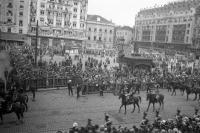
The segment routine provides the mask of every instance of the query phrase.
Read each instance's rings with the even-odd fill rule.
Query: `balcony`
[[[71,32],[61,33],[54,33],[50,31],[45,32],[41,31],[39,31],[39,37],[49,37],[54,38],[67,39],[82,40],[86,40],[87,38],[85,37],[83,32],[77,32],[73,31],[71,34]],[[33,36],[35,36],[36,32],[34,31],[30,31],[29,30],[28,35]]]

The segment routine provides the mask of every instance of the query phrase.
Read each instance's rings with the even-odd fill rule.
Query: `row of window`
[[[152,20],[138,21],[135,22],[136,25],[142,25],[157,24],[162,24],[176,22],[174,23],[179,22],[183,22],[192,21],[193,20],[192,17],[187,17],[189,18],[184,17],[180,17],[178,18],[164,19],[156,19]]]
[[[106,43],[107,39],[108,38],[104,37],[104,40],[102,40],[102,37],[98,37],[97,39],[97,36],[95,36],[93,37],[93,41],[104,41],[105,41]],[[112,38],[110,36],[109,41],[110,42],[112,42]],[[92,40],[92,39],[89,35],[88,38],[88,40]]]
[[[89,27],[88,30],[90,33],[92,30],[92,28]],[[97,28],[93,28],[95,29],[92,31],[97,32]],[[109,30],[105,29],[104,32],[107,33],[108,31]],[[114,30],[110,30],[111,31],[109,31],[111,35],[113,31]],[[103,32],[102,29],[99,29],[99,32]]]
[[[61,26],[62,25],[62,21],[58,19],[56,21],[56,26]],[[46,19],[48,20],[48,24],[49,24],[53,25],[53,21],[55,20],[51,19]],[[65,21],[64,23],[65,27],[67,25],[71,25],[71,24],[67,22],[69,21]],[[77,23],[75,22],[74,21],[72,26],[74,27],[77,27]],[[40,20],[41,23],[44,23],[44,18],[41,17]],[[82,28],[86,27],[85,26],[85,24],[81,23],[80,26]]]
[[[9,33],[13,32],[11,31],[11,27],[8,27],[7,30],[8,34]],[[19,33],[22,34],[23,32],[23,30],[21,29],[19,29]]]

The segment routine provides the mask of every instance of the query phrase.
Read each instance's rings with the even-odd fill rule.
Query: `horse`
[[[133,94],[131,95],[130,96],[128,100],[127,97],[125,94],[121,93],[119,96],[119,99],[123,99],[121,101],[121,105],[119,109],[119,114],[121,109],[124,105],[125,111],[125,115],[126,113],[126,106],[129,105],[133,105],[134,107],[133,112],[132,110],[132,114],[135,110],[135,104],[138,108],[138,114],[140,112],[140,108],[139,103],[141,103],[141,97],[139,96],[134,96]]]
[[[181,93],[182,97],[184,94],[185,88],[186,86],[181,83],[173,83],[175,82],[170,83],[170,84],[167,88],[169,93],[170,92],[172,91],[171,96],[174,96],[172,95],[176,96],[176,90],[178,90],[179,89]]]
[[[164,108],[164,95],[162,94],[157,94],[147,93],[147,97],[146,100],[149,101],[148,107],[147,110],[148,112],[151,102],[153,105],[153,112],[155,109],[155,103],[159,103],[160,107],[162,106],[163,110]]]
[[[17,93],[15,97],[14,98],[14,102],[21,102],[19,103],[25,105],[26,113],[28,110],[28,105],[27,104],[29,100],[28,95],[26,94]]]
[[[195,98],[192,100],[196,100],[197,99],[197,95],[199,95],[199,99],[197,100],[200,100],[200,89],[196,88],[193,86],[192,87],[186,86],[185,91],[186,89],[187,99],[188,100],[190,94],[195,94]]]
[[[13,113],[13,112],[15,113],[17,117],[19,122],[21,122],[19,121],[23,122],[23,115],[24,117],[23,113],[25,112],[25,107],[24,105],[19,103],[20,102],[13,103],[7,102],[9,101],[6,101],[2,102],[0,109],[0,115],[2,125],[4,121],[3,120],[3,115]],[[10,109],[7,108],[9,107]]]

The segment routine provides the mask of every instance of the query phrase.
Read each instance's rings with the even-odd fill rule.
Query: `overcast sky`
[[[117,25],[127,25],[132,27],[134,24],[135,15],[140,11],[140,9],[151,7],[153,7],[156,5],[162,5],[166,4],[170,2],[176,1],[178,0],[89,0],[88,5],[88,14],[94,15],[99,15],[109,20],[111,20]]]

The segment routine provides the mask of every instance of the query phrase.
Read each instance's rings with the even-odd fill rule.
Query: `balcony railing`
[[[65,33],[67,34],[61,33],[57,33],[43,32],[39,32],[39,36],[49,37],[62,38],[71,39],[82,40],[86,40],[87,39],[84,35],[84,33],[80,34],[81,33],[77,33],[76,35]],[[30,32],[29,30],[28,35],[33,36],[37,33],[34,31]]]

